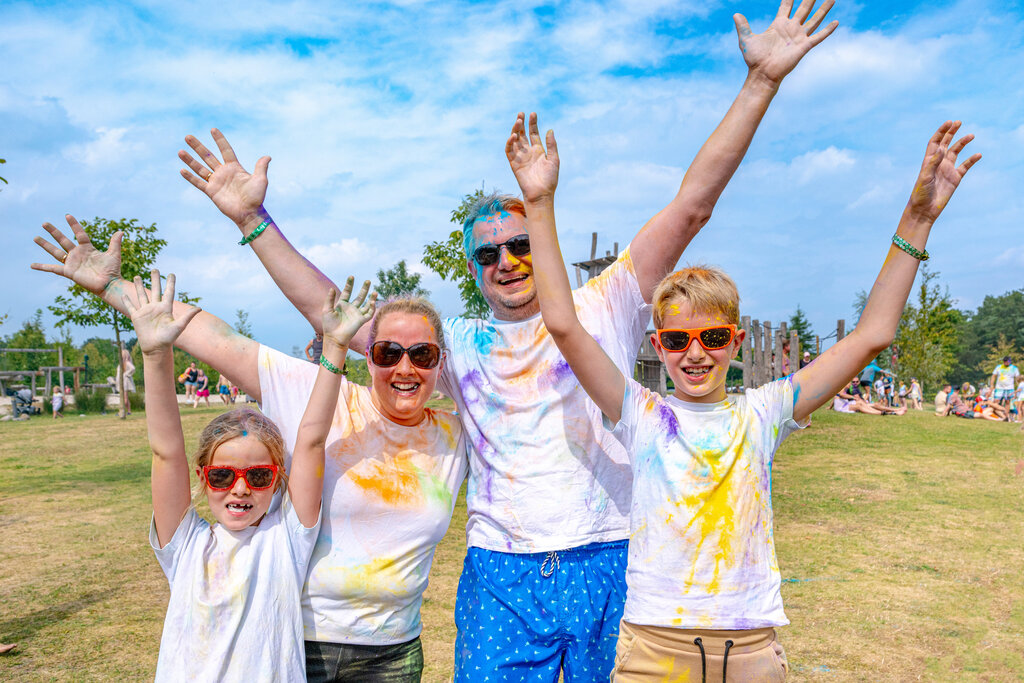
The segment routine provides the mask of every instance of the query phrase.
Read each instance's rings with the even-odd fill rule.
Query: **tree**
[[[944,290],[935,282],[940,273],[930,271],[924,265],[921,270],[921,281],[915,302],[906,305],[896,335],[895,344],[899,349],[899,369],[901,377],[916,377],[924,386],[933,388],[943,383],[953,366],[959,339],[959,328],[964,315],[954,307],[948,288]]]
[[[247,311],[243,309],[236,309],[236,317],[235,330],[241,335],[251,339],[253,338],[253,332]]]
[[[490,310],[469,270],[463,242],[462,224],[468,214],[470,206],[478,199],[484,196],[484,191],[480,189],[465,196],[459,206],[451,212],[450,221],[460,227],[456,230],[452,231],[447,240],[440,242],[431,242],[425,246],[423,264],[446,280],[456,282],[465,308],[464,316],[481,318],[486,316]]]
[[[110,220],[98,218],[81,222],[82,227],[88,234],[97,250],[106,250],[114,233],[120,230],[124,233],[121,250],[121,276],[130,281],[137,275],[148,281],[153,262],[167,241],[156,237],[157,229],[155,224],[146,226],[133,219]],[[68,325],[93,326],[113,325],[117,348],[122,348],[121,330],[132,329],[131,320],[77,284],[70,284],[68,290],[69,296],[59,295],[48,308],[57,318],[56,326],[61,327]],[[119,417],[124,418],[127,410],[127,397],[124,391],[120,391]]]
[[[988,353],[986,357],[977,364],[976,369],[986,377],[985,382],[993,374],[993,370],[1003,362],[1003,358],[1007,356],[1011,357],[1011,362],[1020,362],[1023,353],[1022,350],[1010,341],[1002,334],[1000,334],[995,344],[988,348]]]
[[[815,335],[808,319],[798,303],[796,310],[789,320],[789,330],[797,333],[801,351],[811,351],[815,345]]]
[[[403,259],[390,269],[386,270],[381,269],[377,271],[378,282],[376,289],[379,299],[385,302],[396,297],[428,297],[430,292],[420,286],[422,275],[415,273],[409,273],[405,260]]]

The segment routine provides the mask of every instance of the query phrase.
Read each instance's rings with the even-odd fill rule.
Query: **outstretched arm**
[[[641,290],[646,301],[651,302],[654,289],[663,277],[674,269],[684,249],[710,218],[714,207],[745,154],[759,124],[785,76],[796,66],[806,53],[832,33],[838,24],[835,20],[815,34],[835,0],[826,0],[811,17],[814,0],[803,0],[790,18],[793,0],[782,0],[776,17],[764,33],[753,34],[745,17],[739,14],[734,15],[740,48],[749,70],[743,87],[721,122],[700,150],[685,174],[676,197],[648,222],[632,241],[630,251]]]
[[[39,236],[33,240],[59,263],[32,263],[31,268],[67,277],[127,316],[128,310],[124,303],[124,296],[134,293],[134,286],[120,276],[122,232],[118,231],[112,236],[107,252],[98,251],[92,244],[88,235],[75,218],[69,214],[65,217],[75,237],[75,242],[50,223],[44,223],[43,227],[55,241],[56,245]],[[258,344],[236,332],[224,321],[206,312],[200,312],[176,339],[175,345],[216,369],[234,378],[238,386],[258,401],[261,397],[258,374]],[[182,316],[193,307],[174,301],[173,308],[175,317]]]
[[[149,440],[153,454],[151,484],[155,527],[160,548],[169,543],[191,502],[188,465],[174,382],[172,343],[199,312],[199,308],[189,307],[176,317],[173,310],[175,275],[169,274],[165,291],[161,297],[159,271],[152,270],[152,290],[147,294],[140,277],[135,279],[132,296],[123,296],[123,305],[130,314],[143,355],[145,383],[146,415]]]
[[[847,336],[794,375],[794,419],[801,422],[819,407],[872,358],[891,344],[896,331],[920,263],[919,259],[895,244],[900,239],[910,244],[910,249],[924,251],[931,228],[951,197],[963,176],[982,156],[977,153],[957,166],[957,156],[974,137],[968,134],[951,144],[961,122],[947,122],[937,130],[928,143],[924,160],[911,196],[901,218],[891,245],[856,328]]]
[[[362,326],[372,318],[375,309],[376,291],[367,298],[371,282],[365,281],[359,293],[349,302],[354,280],[350,276],[340,297],[334,288],[329,290],[322,307],[321,320],[324,331],[323,353],[315,382],[298,430],[289,475],[288,486],[292,504],[300,521],[307,529],[315,525],[321,504],[326,442],[335,411],[341,384],[342,370],[350,341]]]
[[[536,114],[530,113],[528,138],[524,125],[524,115],[520,112],[506,144],[506,153],[523,195],[527,218],[526,224],[530,239],[533,269],[544,324],[584,389],[606,416],[615,423],[619,421],[625,386],[623,375],[596,341],[581,324],[576,313],[568,277],[556,235],[553,203],[558,175],[559,159],[553,131],[549,130],[546,137],[546,153],[540,138]]]
[[[322,305],[329,289],[336,288],[335,284],[292,246],[264,207],[264,203],[268,182],[267,171],[271,159],[268,155],[258,159],[251,174],[242,167],[229,143],[220,131],[215,128],[210,131],[223,158],[223,162],[195,137],[191,135],[184,138],[196,157],[183,150],[179,152],[179,158],[189,167],[180,169],[181,175],[191,184],[209,197],[221,212],[235,223],[244,239],[265,223],[263,230],[248,243],[285,296],[310,323],[316,332],[320,332]],[[363,353],[362,346],[353,349]]]

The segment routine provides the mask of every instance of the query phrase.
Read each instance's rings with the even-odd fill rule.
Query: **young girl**
[[[305,680],[300,594],[319,529],[324,461],[324,446],[339,392],[340,372],[351,336],[373,315],[375,294],[367,302],[368,281],[350,304],[351,277],[341,297],[331,289],[323,310],[325,343],[323,360],[298,431],[289,476],[284,473],[284,442],[277,427],[261,414],[246,408],[223,414],[207,425],[201,436],[194,468],[216,523],[212,525],[197,515],[190,492],[188,467],[173,379],[172,345],[199,309],[193,308],[177,319],[173,318],[174,275],[169,275],[166,290],[160,295],[158,271],[153,270],[151,292],[145,291],[140,278],[135,278],[136,301],[123,297],[143,352],[149,437],[153,451],[152,472],[153,521],[149,538],[171,589],[155,680]]]

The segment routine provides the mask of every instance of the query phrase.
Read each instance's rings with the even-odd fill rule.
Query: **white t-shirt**
[[[998,390],[1013,390],[1015,379],[1020,373],[1016,365],[1005,366],[1001,363],[994,369],[992,374],[997,376],[995,387]]]
[[[627,456],[621,445],[602,428],[600,412],[581,387],[538,315],[520,322],[455,318],[446,319],[444,329],[450,352],[439,386],[455,400],[467,434],[470,457],[467,539],[470,546],[515,553],[550,551],[627,538],[631,477]],[[579,319],[623,372],[630,376],[650,317],[650,307],[644,303],[627,249],[602,273],[572,293]]]
[[[420,607],[436,545],[443,538],[449,526],[456,499],[467,470],[464,438],[456,415],[427,408],[424,421],[415,426],[402,426],[387,419],[373,406],[368,388],[342,380],[338,404],[326,444],[324,483],[324,517],[301,599],[306,640],[363,645],[384,645],[408,642],[421,634]],[[289,458],[319,367],[261,345],[258,361],[263,412],[281,428]]]
[[[791,379],[787,377],[714,404],[683,402],[672,396],[662,398],[627,378],[621,418],[613,431],[630,452],[634,475],[631,533],[627,569],[627,594],[624,619],[635,624],[698,629],[744,630],[788,624],[782,607],[779,570],[774,546],[770,475],[775,452],[783,440],[799,426],[792,418],[794,400]]]
[[[156,535],[155,522],[151,524],[150,543],[170,584],[171,595],[167,609],[157,665],[156,681],[282,681],[305,681],[305,659],[299,599],[308,564],[319,529],[319,520],[311,529],[303,527],[285,494],[277,499],[259,525],[235,532],[203,520],[191,506],[168,544],[161,549]]]

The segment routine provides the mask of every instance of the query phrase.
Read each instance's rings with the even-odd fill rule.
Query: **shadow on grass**
[[[96,590],[84,594],[78,598],[54,605],[17,617],[0,622],[0,631],[5,642],[15,642],[27,640],[39,631],[60,623],[70,618],[84,609],[111,596],[111,592],[107,590],[101,591]]]
[[[11,483],[7,492],[12,495],[16,493],[56,493],[73,489],[85,484],[107,485],[116,484],[132,485],[148,483],[151,472],[151,465],[149,461],[112,464],[97,468],[85,469],[46,467],[33,470],[29,468],[23,469]]]

